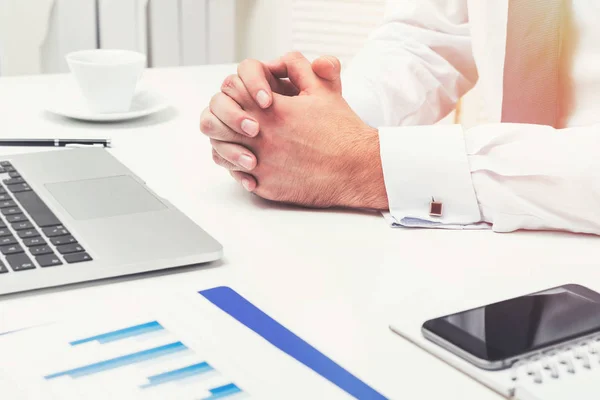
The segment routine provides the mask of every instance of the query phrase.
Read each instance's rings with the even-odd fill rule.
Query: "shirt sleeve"
[[[429,125],[436,122],[455,109],[458,99],[474,86],[477,79],[477,71],[473,56],[468,18],[467,0],[412,0],[406,1],[388,0],[384,23],[371,34],[364,47],[354,58],[342,76],[344,98],[358,115],[371,126]]]
[[[467,225],[476,223],[481,220],[480,212],[472,182],[462,129],[459,125],[444,126],[440,125],[431,125],[406,128],[383,128],[379,130],[381,159],[391,215],[400,223],[410,225],[409,220],[416,226],[432,225],[430,223],[449,225]],[[433,200],[442,204],[442,216],[436,217],[430,215],[430,205]]]
[[[596,155],[600,146],[600,125],[557,130],[547,126],[520,124],[485,124],[464,131],[460,126],[437,125],[426,127],[380,128],[380,141],[381,157],[392,222],[405,226],[467,228],[479,222],[491,224],[495,232],[509,232],[521,229],[534,230],[560,230],[583,233],[600,234],[600,158]],[[432,196],[444,205],[442,217],[431,217],[429,207]]]

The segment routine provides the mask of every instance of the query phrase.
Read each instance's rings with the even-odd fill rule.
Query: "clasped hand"
[[[332,57],[321,57],[312,64],[300,53],[290,53],[274,63],[264,64],[254,60],[246,60],[239,65],[237,74],[226,77],[220,92],[216,94],[201,115],[200,130],[211,139],[213,161],[228,170],[232,176],[248,190],[265,199],[313,207],[388,208],[379,152],[378,132],[364,123],[352,110],[341,96],[340,62]]]

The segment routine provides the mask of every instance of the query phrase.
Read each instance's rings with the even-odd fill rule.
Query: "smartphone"
[[[600,339],[600,294],[583,286],[571,284],[558,287],[426,321],[421,328],[424,337],[482,369],[497,370],[508,368],[519,361],[549,354],[586,341]]]

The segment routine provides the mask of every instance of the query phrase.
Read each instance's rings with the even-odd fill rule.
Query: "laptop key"
[[[7,228],[0,228],[0,237],[12,236],[12,232]]]
[[[3,188],[5,187],[0,186],[0,194],[4,195],[5,194],[7,193],[5,189]]]
[[[11,207],[9,208],[3,208],[1,209],[1,213],[6,216],[17,214],[22,214],[22,211],[17,207]]]
[[[19,237],[22,239],[23,239],[40,236],[39,232],[37,230],[33,229],[29,229],[25,230],[22,230],[17,232]]]
[[[23,214],[14,214],[16,215],[12,215],[6,216],[6,220],[10,223],[20,222],[25,221],[27,221],[27,219],[25,215]]]
[[[12,178],[20,178],[21,176],[18,172],[14,171],[13,172],[9,172],[9,177]]]
[[[35,227],[34,226],[30,221],[26,220],[24,221],[18,222],[11,224],[13,230],[18,231],[29,229],[33,229]]]
[[[31,238],[23,239],[23,244],[28,247],[36,246],[40,246],[45,245],[47,244],[45,240],[41,237],[35,237]]]
[[[0,194],[0,201],[3,201],[12,200],[11,196],[7,194],[6,193],[5,191],[3,194]],[[3,188],[2,190],[4,190]]]
[[[65,254],[76,253],[83,252],[85,251],[83,247],[81,245],[77,244],[69,244],[65,245],[57,246],[57,248],[58,252],[64,255]]]
[[[19,253],[23,253],[24,251],[22,247],[18,244],[13,244],[15,245],[4,246],[0,247],[0,252],[5,255],[7,255]]]
[[[38,263],[41,267],[50,267],[55,266],[62,265],[62,262],[58,256],[53,253],[52,254],[42,255],[35,258]]]
[[[52,249],[48,246],[43,245],[45,246],[40,246],[30,247],[29,249],[30,253],[34,256],[39,256],[49,254],[53,254],[53,253]]]
[[[0,208],[4,208],[15,207],[18,205],[12,200],[6,200],[4,201],[0,201]]]
[[[54,214],[42,200],[34,191],[27,191],[23,192],[18,192],[13,194],[24,210],[27,211],[36,224],[42,228],[60,225],[61,223]]]
[[[13,165],[8,161],[1,161],[0,164],[1,167],[10,167]]]
[[[5,184],[8,186],[12,185],[25,183],[25,181],[23,178],[19,177],[20,178],[11,178],[3,180],[4,184]]]
[[[12,172],[16,171],[14,167],[10,166],[6,166],[8,167],[3,167],[3,169],[5,173],[8,172]]]
[[[59,236],[69,235],[70,233],[65,227],[61,225],[56,225],[58,226],[43,228],[42,231],[46,237],[52,238]]]
[[[83,262],[92,260],[91,256],[87,253],[83,252],[85,253],[78,253],[68,254],[64,256],[65,259],[69,264]]]
[[[23,184],[19,184],[11,185],[7,186],[10,191],[14,194],[14,193],[18,193],[32,190],[30,186],[26,183],[21,183]]]
[[[3,208],[14,207],[18,205],[12,200],[7,200],[3,201],[0,201],[0,208]]]
[[[0,228],[6,228],[7,226],[1,219],[0,222]]]
[[[77,243],[77,241],[73,236],[69,235],[65,236],[63,236],[55,237],[51,238],[50,240],[53,245],[58,246],[62,245],[69,244]]]
[[[18,242],[15,237],[11,235],[11,236],[4,237],[0,238],[0,246],[4,246],[11,245],[19,243]]]
[[[9,272],[7,267],[0,261],[0,274],[7,273]]]
[[[17,231],[34,228],[33,224],[30,223],[32,222],[26,221],[22,221],[24,222],[20,222],[14,223],[12,224],[12,228]]]
[[[15,271],[21,271],[26,270],[35,269],[35,266],[31,260],[27,255],[23,253],[13,254],[6,256],[7,261],[11,268]]]

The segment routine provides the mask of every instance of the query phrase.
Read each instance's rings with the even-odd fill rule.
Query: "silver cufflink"
[[[432,197],[432,201],[430,203],[430,208],[429,215],[433,217],[441,217],[443,212],[443,203],[441,202],[436,201],[434,197]]]

